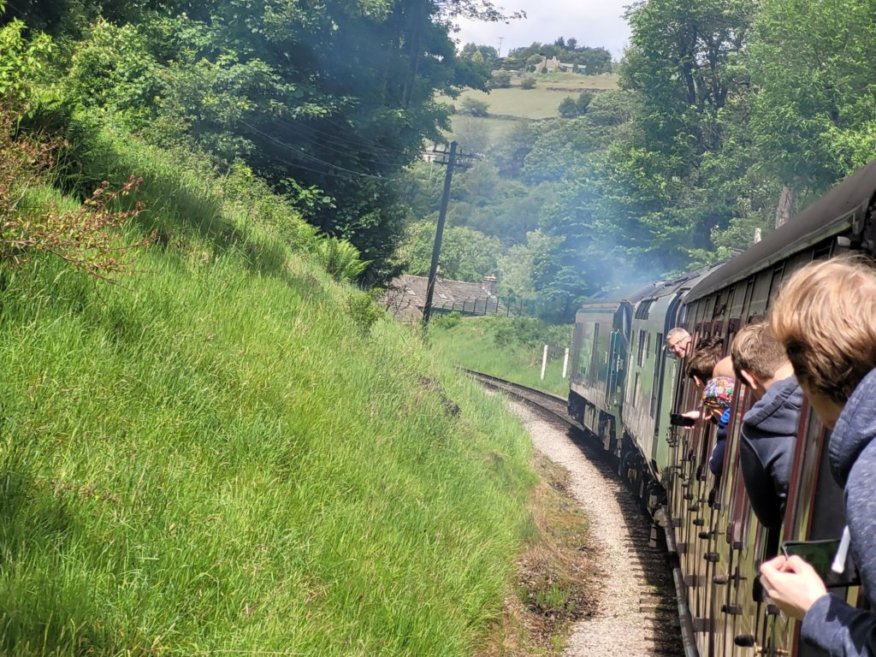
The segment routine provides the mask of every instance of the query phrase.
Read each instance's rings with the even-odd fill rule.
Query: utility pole
[[[449,150],[438,151],[437,146],[431,152],[441,156],[442,160],[433,159],[441,164],[445,164],[447,168],[445,174],[444,187],[440,205],[439,214],[427,286],[427,292],[425,304],[423,311],[423,325],[427,326],[431,316],[433,299],[444,229],[449,201],[453,173],[456,168],[463,169],[469,168],[475,156],[467,154],[457,154],[457,141],[452,141],[449,146]]]

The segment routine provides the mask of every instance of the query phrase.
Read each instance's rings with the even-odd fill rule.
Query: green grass
[[[544,343],[558,345],[565,337],[566,345],[571,334],[571,327],[553,327],[544,334],[542,343],[534,346],[516,343],[499,345],[496,340],[496,330],[506,322],[505,318],[479,317],[465,319],[448,327],[441,321],[434,322],[429,334],[430,341],[435,352],[452,364],[482,372],[524,385],[554,393],[566,397],[568,393],[568,381],[562,375],[563,355],[549,358],[543,381],[540,377]]]
[[[104,135],[87,165],[88,174],[125,178],[129,171],[143,175],[151,210],[130,231],[132,240],[158,225],[170,239],[134,253],[133,273],[108,286],[46,257],[37,257],[18,269],[0,266],[0,624],[0,655],[213,655],[290,654],[327,656],[468,656],[502,609],[503,597],[528,524],[525,503],[533,479],[529,439],[502,406],[435,358],[414,334],[384,318],[367,330],[350,301],[359,293],[334,282],[252,208],[220,195],[219,182],[175,168],[170,156]],[[33,210],[52,199],[44,188]]]
[[[513,79],[512,88],[494,89],[488,93],[471,89],[466,90],[456,99],[440,96],[439,100],[459,107],[463,98],[470,97],[488,103],[488,113],[497,117],[514,117],[520,119],[539,119],[559,117],[557,109],[564,98],[571,96],[575,99],[583,90],[605,90],[617,88],[617,79],[615,75],[595,76],[586,76],[569,73],[553,73],[545,75],[532,75],[537,81],[537,85],[534,89],[526,90],[519,87],[520,78]]]

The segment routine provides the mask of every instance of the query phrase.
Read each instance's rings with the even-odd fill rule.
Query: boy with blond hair
[[[828,451],[832,474],[844,490],[847,526],[836,562],[844,560],[844,545],[850,545],[852,558],[859,572],[871,610],[855,609],[839,598],[830,595],[816,571],[799,556],[777,557],[761,565],[761,580],[768,595],[785,613],[802,621],[801,637],[834,656],[876,656],[876,557],[876,383],[876,270],[862,259],[840,258],[808,265],[793,275],[781,292],[771,313],[770,326],[777,339],[783,344],[802,389],[822,422],[832,430]]]
[[[731,345],[731,356],[737,380],[749,387],[756,402],[743,418],[740,445],[740,463],[744,484],[754,512],[763,526],[772,529],[781,525],[787,497],[797,433],[803,398],[803,393],[794,375],[793,367],[787,357],[783,345],[775,338],[766,322],[746,325],[736,335]]]

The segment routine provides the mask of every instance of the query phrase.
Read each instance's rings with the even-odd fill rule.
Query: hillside
[[[525,506],[532,479],[529,441],[498,399],[491,399],[433,358],[417,336],[386,318],[363,293],[330,277],[318,264],[313,232],[244,173],[217,178],[182,153],[148,148],[126,134],[100,130],[81,145],[75,180],[125,180],[131,172],[144,178],[136,198],[146,207],[124,230],[128,266],[109,283],[76,270],[53,255],[34,253],[0,263],[0,433],[0,506],[0,653],[11,655],[188,655],[207,654],[408,655],[469,655],[501,612],[517,553],[530,529]],[[33,179],[23,198],[30,220],[78,209],[79,201]]]

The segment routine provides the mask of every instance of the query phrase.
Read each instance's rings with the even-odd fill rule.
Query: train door
[[[837,539],[841,536],[845,523],[843,491],[834,480],[830,471],[827,446],[829,435],[807,404],[803,404],[801,430],[798,434],[798,438],[786,512],[783,540],[806,540]],[[792,629],[776,635],[775,655],[781,655],[783,650],[793,649],[791,654],[801,657],[819,657],[822,652],[799,640],[799,626]],[[831,593],[847,599],[853,605],[858,593],[857,589],[842,589],[832,588]]]

